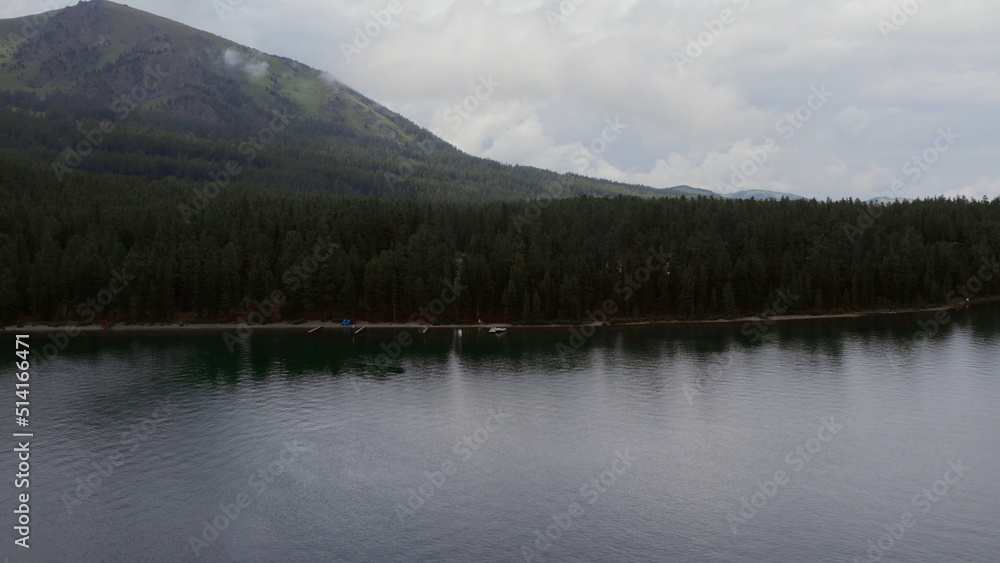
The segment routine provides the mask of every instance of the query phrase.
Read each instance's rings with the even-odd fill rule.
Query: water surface
[[[395,332],[256,333],[232,353],[218,332],[81,334],[59,356],[32,369],[32,550],[14,549],[10,515],[1,552],[15,561],[710,561],[867,561],[880,556],[882,561],[996,561],[1000,556],[1000,393],[1000,308],[959,313],[939,336],[914,339],[921,316],[773,325],[760,343],[751,344],[736,325],[601,329],[577,351],[560,356],[555,344],[569,341],[566,330],[514,330],[500,339],[483,331],[435,331],[418,336],[389,363],[377,360],[397,337]],[[8,478],[0,503],[11,514],[15,492]],[[0,466],[13,475],[14,455],[6,447]],[[13,338],[7,333],[0,342],[13,363]],[[12,397],[14,380],[8,369],[2,383]]]

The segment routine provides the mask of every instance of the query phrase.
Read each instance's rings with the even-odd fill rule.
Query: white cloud
[[[1000,197],[1000,180],[993,178],[978,178],[972,183],[961,188],[947,191],[942,194],[948,197],[956,197],[963,196],[972,199],[978,200],[985,196],[990,200]]]
[[[243,61],[243,56],[238,51],[231,49],[227,49],[223,54],[223,60],[228,68],[235,69],[242,65]]]
[[[255,79],[265,76],[269,67],[269,63],[252,56],[247,58],[241,53],[233,49],[227,49],[223,54],[223,61],[227,68],[243,72]]]
[[[995,0],[970,0],[957,3],[927,2],[896,31],[883,35],[878,22],[891,17],[896,0],[818,0],[806,3],[789,0],[642,1],[550,0],[403,0],[403,9],[349,65],[340,47],[389,6],[389,0],[253,0],[223,21],[208,0],[129,0],[129,4],[229,38],[263,52],[287,56],[338,76],[342,81],[428,128],[439,128],[448,141],[473,154],[560,170],[576,170],[571,156],[600,132],[605,119],[620,116],[630,127],[615,144],[589,164],[587,172],[612,179],[662,186],[685,184],[714,189],[746,158],[746,151],[776,137],[782,146],[748,181],[749,186],[819,197],[868,197],[889,187],[905,161],[932,141],[939,127],[952,127],[963,136],[929,173],[908,188],[910,197],[997,190],[1000,160],[991,155],[1000,143],[1000,131],[990,125],[1000,118],[1000,45],[995,38],[1000,6]],[[803,104],[811,87],[825,84],[838,95],[786,141],[775,132],[776,121]],[[444,113],[469,93],[479,77],[492,73],[503,85],[455,130]],[[707,29],[704,22],[721,18],[730,9],[731,19],[681,74],[671,55]],[[27,0],[12,0],[0,9],[7,17],[35,10]],[[254,76],[267,71],[259,61],[226,59]],[[560,4],[578,7],[553,24],[549,12],[560,13]]]

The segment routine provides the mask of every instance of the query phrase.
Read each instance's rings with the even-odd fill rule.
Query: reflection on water
[[[737,325],[638,327],[598,330],[578,351],[556,345],[569,342],[569,330],[512,330],[501,339],[482,330],[411,332],[412,344],[393,349],[393,331],[286,333],[259,331],[231,354],[218,332],[81,335],[64,354],[33,370],[32,417],[37,424],[32,454],[33,549],[11,555],[11,561],[607,561],[847,561],[855,559],[995,561],[1000,542],[996,509],[1000,504],[999,422],[1000,308],[961,312],[933,338],[915,338],[922,316],[776,324],[754,345]],[[12,507],[14,490],[7,486],[0,501]],[[15,467],[9,450],[0,464]]]

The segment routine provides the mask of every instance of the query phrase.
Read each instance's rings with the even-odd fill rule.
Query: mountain
[[[763,190],[746,190],[728,194],[722,196],[730,199],[753,200],[778,200],[786,198],[792,200],[805,199],[799,195],[771,191]]]
[[[106,0],[93,0],[36,16],[0,21],[0,110],[0,150],[48,163],[60,179],[84,171],[193,182],[238,178],[241,185],[276,186],[326,193],[456,199],[517,199],[547,195],[636,195],[645,197],[715,194],[686,187],[661,190],[500,163],[467,155],[427,131],[322,72],[286,58],[266,54],[182,24]]]
[[[707,197],[724,197],[717,193],[706,189],[696,188],[686,185],[669,188],[669,191],[681,196],[696,197],[700,196]]]
[[[203,320],[256,324],[281,320],[341,319],[411,321],[430,309],[429,322],[552,322],[593,320],[593,310],[620,319],[719,318],[758,314],[780,291],[797,297],[788,312],[805,313],[938,305],[955,280],[972,279],[1000,242],[1000,201],[915,201],[878,209],[862,201],[753,201],[786,194],[747,192],[726,197],[688,186],[659,190],[498,163],[464,154],[418,126],[316,70],[105,0],[94,0],[42,16],[0,22],[0,150],[0,323]],[[1000,294],[1000,277],[976,291],[983,298]],[[561,198],[543,205],[527,199],[548,194]],[[631,197],[569,197],[630,193]]]

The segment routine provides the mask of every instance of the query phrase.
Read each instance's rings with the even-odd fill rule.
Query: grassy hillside
[[[471,199],[516,199],[554,193],[565,196],[585,194],[657,196],[710,195],[693,189],[661,190],[554,173],[530,167],[509,166],[463,154],[426,130],[318,71],[286,58],[266,54],[182,24],[106,0],[93,0],[47,14],[29,40],[6,43],[0,52],[0,149],[56,165],[53,170],[107,172],[147,178],[207,182],[232,160],[244,167],[238,182],[344,194]],[[0,21],[1,34],[21,33],[30,18]],[[109,130],[93,151],[87,151],[86,134],[102,126]],[[288,126],[275,131],[275,114],[288,117]],[[75,153],[93,152],[78,159]],[[248,140],[256,147],[246,150]]]

